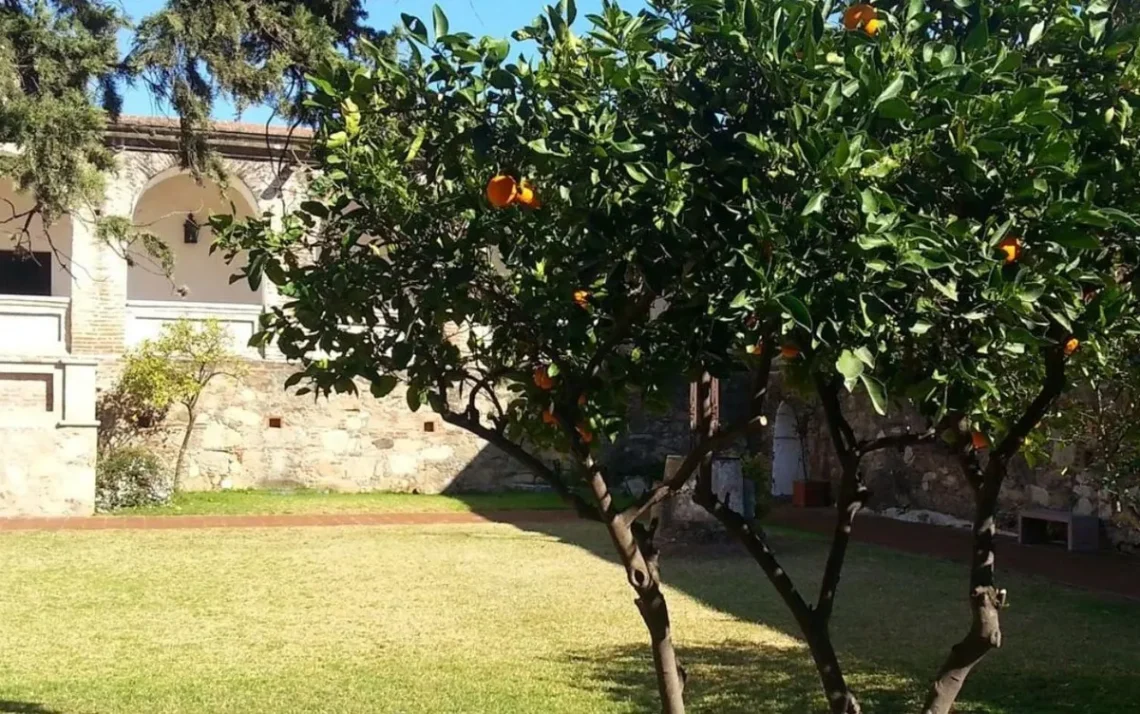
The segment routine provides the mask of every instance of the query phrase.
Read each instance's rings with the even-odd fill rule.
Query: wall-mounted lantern
[[[200,226],[192,214],[188,214],[183,226],[184,236],[184,243],[189,244],[197,244],[199,241]]]

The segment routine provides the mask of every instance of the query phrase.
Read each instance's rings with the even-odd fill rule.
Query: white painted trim
[[[72,299],[66,296],[29,296],[0,294],[0,321],[4,316],[15,318],[0,341],[0,353],[45,356],[67,354],[67,315]],[[30,339],[20,326],[47,334],[35,339]]]

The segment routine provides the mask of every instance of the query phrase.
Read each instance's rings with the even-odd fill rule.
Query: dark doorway
[[[52,277],[51,273],[52,257],[50,252],[36,252],[5,250],[0,250],[0,294],[39,296],[52,296]]]

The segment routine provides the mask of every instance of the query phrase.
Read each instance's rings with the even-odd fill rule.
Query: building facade
[[[282,387],[292,368],[270,350],[261,353],[246,346],[262,312],[279,301],[271,283],[252,291],[245,281],[229,281],[236,269],[211,250],[210,214],[280,217],[292,209],[303,193],[309,136],[305,132],[230,123],[215,124],[211,144],[221,156],[227,176],[226,185],[195,179],[178,166],[178,123],[162,119],[126,117],[109,129],[108,142],[116,150],[118,171],[107,177],[104,204],[76,211],[46,227],[35,217],[25,224],[23,217],[34,201],[0,181],[0,516],[89,514],[93,509],[98,395],[114,383],[123,353],[174,320],[217,320],[225,326],[249,367],[239,382],[223,379],[207,387],[191,442],[184,482],[187,488],[248,487],[282,485],[431,492],[486,489],[530,481],[507,457],[429,415],[410,413],[398,391],[384,400],[343,396],[317,400],[295,397]],[[144,251],[119,247],[97,236],[98,216],[123,216],[167,244],[174,258],[173,274],[169,276]],[[161,453],[173,454],[184,417],[174,408],[166,428],[155,432],[149,445]]]

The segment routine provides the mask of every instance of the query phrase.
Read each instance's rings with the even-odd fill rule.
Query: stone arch
[[[802,440],[794,407],[786,401],[782,401],[777,410],[773,435],[772,462],[772,495],[777,496],[791,496],[794,488],[793,483],[797,480],[807,480],[807,468],[804,445]]]
[[[19,190],[10,179],[0,179],[0,254],[0,259],[27,264],[28,269],[41,275],[47,281],[48,295],[56,297],[66,297],[71,295],[72,281],[72,247],[73,225],[70,215],[62,215],[46,226],[41,215],[26,213],[35,207],[35,198]],[[21,287],[0,285],[0,294],[9,294],[18,291],[30,284],[20,280]]]
[[[132,265],[128,274],[128,300],[181,300],[204,303],[262,304],[261,291],[251,291],[245,281],[229,282],[239,266],[226,263],[221,252],[210,253],[213,236],[208,224],[209,215],[229,213],[241,218],[259,215],[257,198],[247,184],[234,176],[225,187],[207,178],[197,182],[190,173],[177,166],[171,166],[150,177],[137,194],[131,210],[131,220],[137,228],[152,234],[167,244],[174,256],[174,274],[168,278],[154,260],[137,246],[131,250]],[[199,227],[197,243],[187,243],[183,225],[191,215]]]

